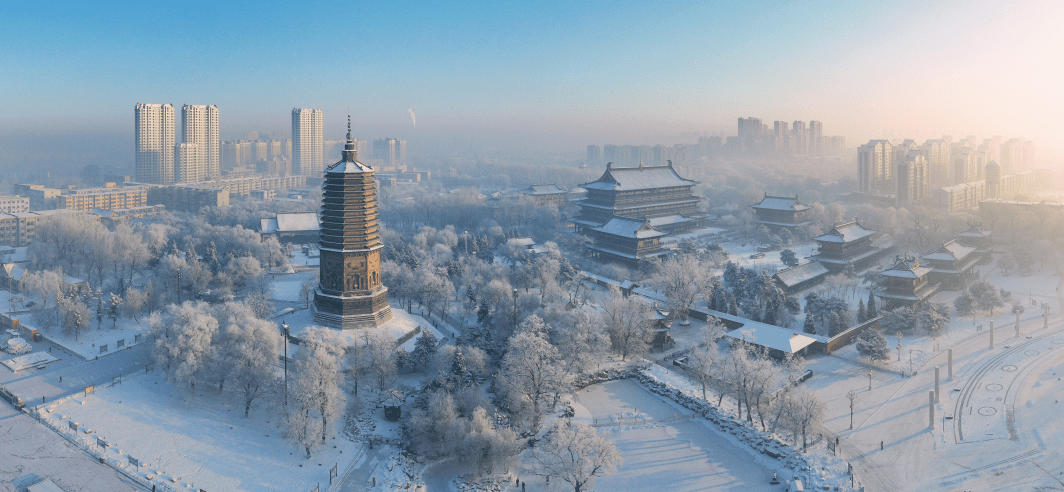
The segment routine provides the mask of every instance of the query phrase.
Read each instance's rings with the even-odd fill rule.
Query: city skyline
[[[285,130],[291,107],[321,107],[325,140],[339,138],[350,106],[355,134],[371,139],[386,135],[417,142],[417,152],[464,155],[486,152],[542,150],[580,153],[589,142],[647,142],[690,130],[733,131],[735,116],[757,116],[768,122],[795,119],[825,121],[852,145],[875,138],[938,138],[944,135],[1018,135],[1040,143],[1040,158],[1055,159],[1063,153],[1056,138],[1064,128],[1055,116],[1063,107],[1060,69],[1044,60],[1061,58],[1063,43],[1051,24],[1064,10],[1054,3],[929,5],[906,5],[672,4],[655,10],[627,4],[515,6],[465,4],[447,8],[419,5],[353,7],[337,3],[314,7],[278,5],[267,14],[234,7],[154,6],[101,9],[74,3],[60,10],[27,5],[7,15],[0,41],[10,48],[0,58],[11,69],[0,76],[6,88],[0,134],[13,137],[43,134],[132,135],[125,108],[137,101],[212,101],[227,113],[220,135],[226,141],[248,130]],[[357,19],[358,42],[344,44],[331,39],[348,19]],[[207,17],[231,27],[220,31],[214,24],[183,21]],[[638,29],[616,29],[632,18],[643,19]],[[170,19],[144,31],[144,20]],[[57,77],[57,73],[83,73],[83,78]]]

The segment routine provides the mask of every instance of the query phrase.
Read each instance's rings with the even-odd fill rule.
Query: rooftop
[[[824,234],[815,238],[816,241],[823,242],[847,243],[871,236],[879,232],[874,230],[865,228],[856,220],[847,223],[836,224],[828,231]]]
[[[522,193],[535,196],[563,194],[568,192],[566,190],[559,187],[553,183],[548,184],[532,184],[528,189],[522,190]]]
[[[941,247],[930,254],[923,256],[924,259],[929,260],[957,261],[962,260],[977,250],[976,248],[962,245],[955,238],[943,244]]]
[[[793,211],[803,211],[811,208],[803,204],[798,200],[797,196],[793,197],[785,197],[771,196],[766,193],[762,201],[752,207],[756,209],[772,210]]]
[[[818,261],[812,261],[807,263],[779,271],[774,276],[787,287],[791,287],[799,284],[828,274],[829,270]]]
[[[660,237],[666,234],[653,228],[650,221],[646,219],[641,220],[615,216],[601,226],[591,230],[617,236],[642,239]]]
[[[748,322],[741,327],[727,333],[728,337],[741,340],[771,349],[778,350],[791,355],[816,342],[816,339],[795,331],[757,322]]]
[[[599,179],[593,182],[582,184],[581,187],[588,189],[619,191],[627,191],[674,187],[695,186],[698,182],[680,177],[673,168],[671,162],[665,166],[641,166],[626,168],[614,167],[608,162],[606,171]]]

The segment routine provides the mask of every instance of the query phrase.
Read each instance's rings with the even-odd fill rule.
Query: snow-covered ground
[[[376,329],[390,333],[394,338],[398,339],[410,333],[420,326],[423,330],[427,328],[432,330],[439,340],[446,335],[437,329],[433,328],[431,323],[423,317],[415,314],[408,313],[405,309],[393,304],[392,307],[393,319]],[[300,338],[308,328],[316,325],[313,319],[313,315],[310,310],[300,310],[279,318],[277,322],[285,321],[289,324],[292,335]],[[365,332],[362,330],[341,330],[337,333],[350,345],[357,342],[361,343],[361,335]],[[402,345],[404,349],[412,350],[416,335]]]
[[[316,285],[318,275],[314,272],[304,272],[275,277],[271,284],[271,296],[273,300],[278,301],[301,303],[303,302],[300,298],[300,292],[302,284],[306,279],[313,279]]]
[[[307,461],[303,450],[282,437],[281,417],[268,410],[260,403],[245,420],[240,404],[229,404],[212,389],[184,400],[157,372],[129,379],[116,386],[101,388],[89,396],[80,395],[46,406],[41,416],[86,445],[95,446],[98,437],[112,445],[104,453],[111,464],[143,477],[152,476],[153,482],[171,487],[227,491],[310,490],[318,483],[328,484],[329,469],[336,463],[341,473],[356,459],[363,445],[340,437],[333,437]],[[67,427],[67,422],[77,422],[81,430],[76,433]],[[142,463],[139,468],[129,464],[127,457],[134,457]]]
[[[26,415],[18,415],[0,420],[0,491],[21,491],[43,479],[48,478],[67,491],[90,491],[131,492],[143,490],[128,483],[127,479],[84,453],[72,444]]]
[[[768,485],[773,473],[769,469],[754,461],[750,455],[709,427],[703,418],[662,423],[608,426],[597,429],[615,441],[624,462],[613,475],[596,480],[595,490],[626,491],[662,490],[679,491],[716,490],[780,490],[780,486]],[[622,422],[635,416],[647,419],[659,419],[692,413],[651,393],[634,380],[620,380],[589,386],[575,395],[576,419],[592,423],[622,418]]]

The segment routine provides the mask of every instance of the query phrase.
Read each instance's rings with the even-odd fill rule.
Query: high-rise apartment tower
[[[318,177],[324,171],[323,157],[322,111],[318,109],[294,108],[292,112],[292,166],[294,174]]]
[[[160,184],[172,184],[174,180],[175,118],[175,110],[173,104],[145,104],[137,103],[135,107],[135,173],[137,182]]]
[[[187,178],[181,178],[181,182],[196,182],[220,176],[220,151],[219,112],[216,105],[182,105],[182,143],[198,145],[199,155],[202,162],[202,167],[198,172],[191,168]]]

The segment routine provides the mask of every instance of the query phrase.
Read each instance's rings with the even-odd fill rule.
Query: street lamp
[[[898,344],[897,348],[898,352],[898,361],[900,361],[900,353],[902,348],[901,337],[901,332],[900,329],[897,333]]]
[[[869,391],[873,390],[872,389],[872,375],[873,373],[871,367],[869,370],[868,376],[869,374]]]
[[[290,328],[286,321],[282,321],[282,326],[284,337],[284,382],[285,380],[284,397],[285,407],[287,410],[287,360],[288,362],[287,352],[289,333]]]
[[[517,316],[516,307],[516,302],[518,298],[518,292],[517,288],[513,288],[512,291],[513,306],[512,315],[512,330],[515,331],[516,329],[516,314]]]
[[[182,273],[180,268],[178,268],[177,270],[176,268],[177,282],[177,283],[178,304],[181,304],[181,279]]]

